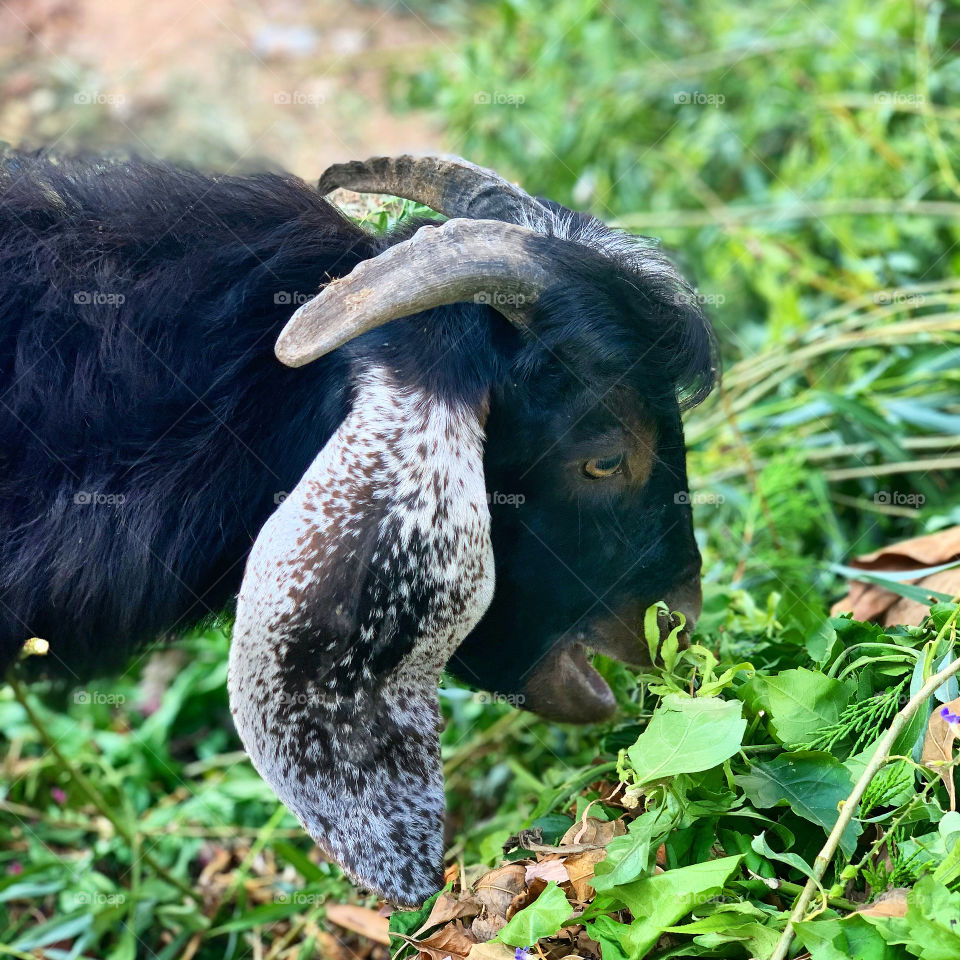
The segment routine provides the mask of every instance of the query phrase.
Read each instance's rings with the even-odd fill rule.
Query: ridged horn
[[[525,327],[524,316],[556,274],[559,241],[525,227],[494,220],[456,219],[437,225],[422,226],[412,237],[357,265],[350,274],[330,282],[317,296],[297,309],[280,333],[275,348],[276,356],[287,366],[300,367],[334,350],[361,334],[397,319],[442,305],[467,301],[488,304],[520,327]]]
[[[319,192],[326,194],[339,187],[365,193],[384,193],[419,202],[451,218],[486,219],[535,226],[548,215],[546,208],[534,198],[493,171],[457,157],[419,156],[404,155],[396,157],[379,157],[333,165],[324,172],[318,183]]]

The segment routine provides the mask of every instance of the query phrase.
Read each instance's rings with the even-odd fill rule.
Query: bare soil
[[[312,180],[330,163],[371,154],[444,150],[440,133],[424,114],[393,112],[388,100],[389,71],[413,64],[446,40],[441,30],[403,8],[338,0],[332,2],[197,0],[8,0],[0,6],[0,139],[17,146],[52,146],[62,151],[120,149],[220,169],[284,168]]]

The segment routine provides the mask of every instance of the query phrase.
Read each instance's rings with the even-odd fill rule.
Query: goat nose
[[[691,633],[702,611],[702,589],[698,570],[695,576],[685,580],[677,587],[668,593],[665,600],[670,609],[683,614],[686,621],[686,632]]]

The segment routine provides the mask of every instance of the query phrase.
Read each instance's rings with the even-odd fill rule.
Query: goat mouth
[[[622,620],[617,631],[609,632],[597,627],[578,631],[573,640],[556,644],[535,668],[525,686],[524,706],[548,720],[571,723],[593,723],[609,720],[617,711],[616,699],[609,685],[593,665],[593,655],[599,653],[634,667],[650,667],[649,649],[640,635],[624,628]],[[664,613],[658,620],[660,634],[658,648],[680,621],[675,615]],[[685,628],[679,635],[680,646],[689,644],[689,631]]]
[[[616,700],[610,687],[593,666],[584,643],[575,641],[555,647],[537,666],[526,685],[526,697],[525,706],[546,719],[558,722],[581,723],[597,722],[609,719],[616,712]]]

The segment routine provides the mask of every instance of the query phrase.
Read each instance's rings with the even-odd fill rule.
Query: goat
[[[637,636],[642,610],[663,597],[692,624],[699,612],[700,556],[693,534],[680,412],[707,394],[715,377],[713,336],[692,290],[651,242],[613,231],[597,219],[528,195],[491,171],[460,160],[401,157],[338,165],[325,172],[318,191],[290,175],[211,176],[160,164],[11,155],[0,159],[0,664],[12,662],[27,636],[49,638],[51,666],[74,678],[123,667],[136,647],[226,607],[239,588],[228,688],[237,729],[255,765],[322,848],[354,878],[397,904],[418,904],[442,884],[443,785],[439,760],[437,678],[445,666],[468,684],[496,691],[552,720],[586,722],[608,718],[616,707],[610,688],[585,658],[587,647],[632,663],[643,662]],[[336,185],[416,199],[451,219],[404,224],[385,237],[368,235],[323,198]]]

